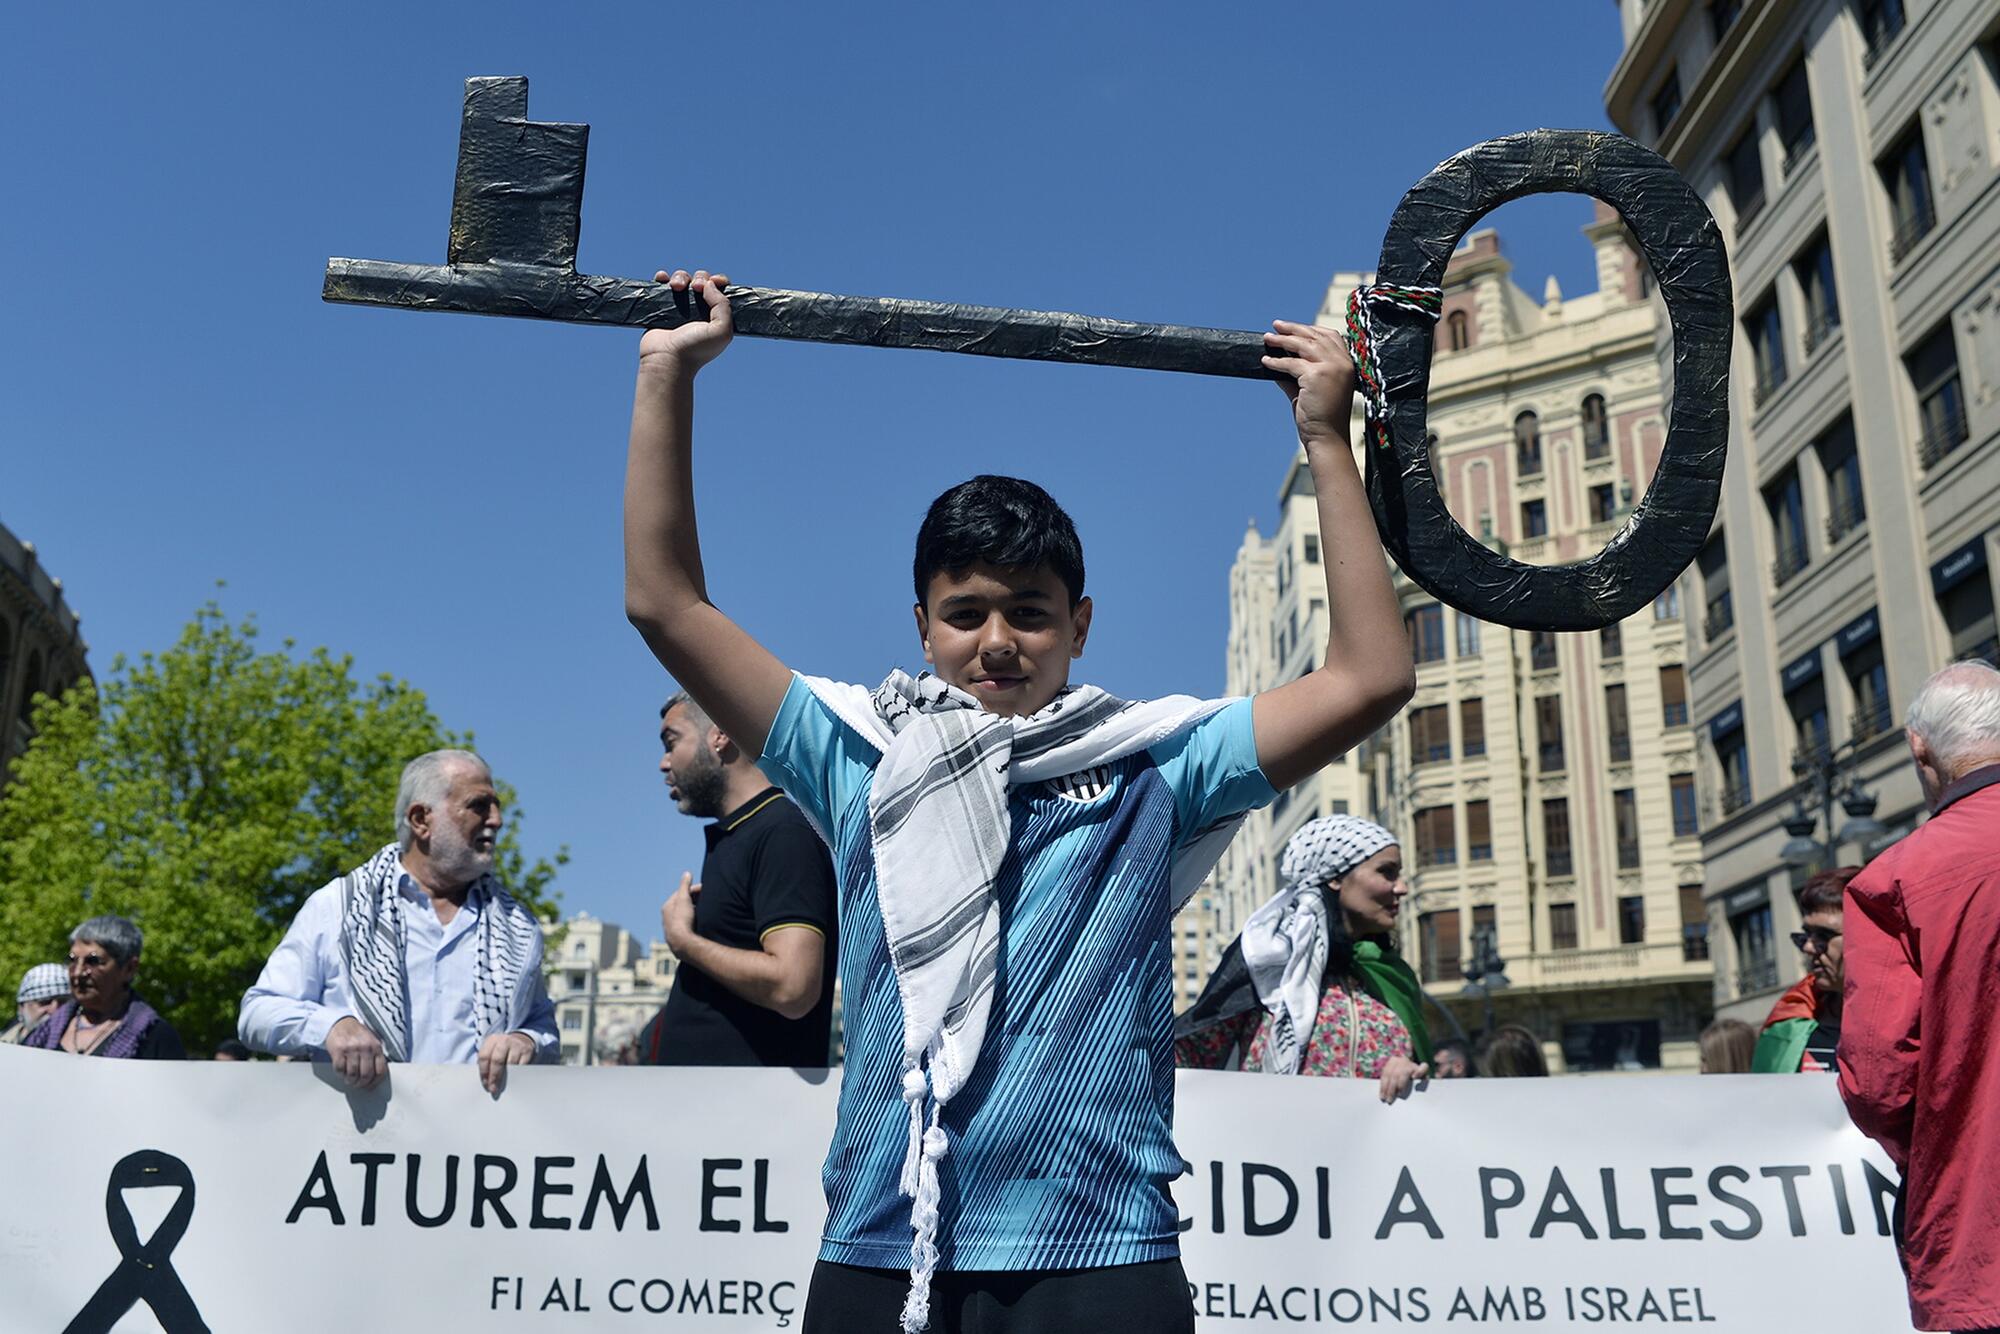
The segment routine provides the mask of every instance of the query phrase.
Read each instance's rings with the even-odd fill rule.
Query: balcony
[[[1782,361],[1776,361],[1759,367],[1753,386],[1753,407],[1760,407],[1783,387],[1788,379],[1788,369]]]
[[[1809,356],[1828,341],[1842,327],[1838,311],[1818,310],[1811,314],[1804,335],[1804,350]]]
[[[1784,178],[1788,180],[1793,176],[1798,166],[1812,150],[1816,143],[1816,131],[1809,123],[1793,142],[1787,145],[1781,168]]]
[[[1693,963],[1707,960],[1711,958],[1706,925],[1685,927],[1682,942],[1682,958],[1684,962]]]
[[[1550,849],[1547,855],[1547,874],[1550,878],[1567,877],[1573,874],[1572,852],[1568,848]]]
[[[1850,738],[1853,743],[1860,743],[1887,732],[1893,724],[1892,709],[1888,699],[1877,699],[1860,703],[1852,720]]]
[[[1707,642],[1712,643],[1733,627],[1733,608],[1726,594],[1723,598],[1709,604],[1703,623],[1704,637]]]
[[[1540,476],[1543,470],[1543,463],[1540,448],[1531,451],[1517,450],[1517,475],[1523,478]]]
[[[1774,957],[1748,959],[1738,972],[1738,994],[1742,995],[1775,987],[1778,982],[1778,966]]]
[[[1688,709],[1684,700],[1679,702],[1668,702],[1663,704],[1662,715],[1663,726],[1669,728],[1685,727],[1688,723]]]
[[[1620,870],[1638,869],[1641,865],[1641,854],[1640,845],[1635,842],[1620,842],[1617,846],[1617,863]]]
[[[1719,805],[1721,814],[1726,817],[1750,805],[1752,798],[1751,789],[1748,781],[1724,784],[1719,794]]]
[[[1585,429],[1584,440],[1584,457],[1586,462],[1604,460],[1610,457],[1610,442],[1607,427],[1600,423],[1593,423]]]
[[[1545,987],[1556,988],[1632,984],[1647,978],[1686,976],[1686,964],[1699,961],[1688,958],[1684,943],[1671,941],[1584,949],[1552,940],[1549,950],[1508,963],[1508,972],[1517,988]]]
[[[1826,521],[1826,534],[1829,545],[1837,544],[1845,535],[1861,525],[1866,519],[1865,505],[1860,493],[1836,495],[1832,501],[1831,510]]]
[[[1613,764],[1630,762],[1632,754],[1631,738],[1629,734],[1612,734],[1608,741],[1609,759]]]
[[[1556,670],[1558,663],[1558,649],[1552,638],[1534,640],[1531,646],[1530,662],[1531,670],[1537,672]]]
[[[1927,202],[1899,222],[1892,236],[1891,249],[1892,263],[1899,263],[1935,227],[1936,219],[1934,208]]]
[[[1771,570],[1774,586],[1781,588],[1811,564],[1804,542],[1796,542],[1781,548],[1773,562]]]
[[[1969,438],[1969,426],[1961,395],[1953,394],[1941,412],[1925,414],[1930,420],[1920,444],[1920,458],[1922,466],[1928,471]]]
[[[1468,862],[1490,862],[1492,858],[1492,847],[1490,843],[1471,843],[1468,847]]]
[[[1565,767],[1564,747],[1559,743],[1554,744],[1544,744],[1539,747],[1539,771],[1543,773],[1562,772]]]

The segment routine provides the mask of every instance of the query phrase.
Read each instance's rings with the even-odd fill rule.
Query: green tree
[[[385,675],[363,686],[352,675],[352,661],[321,648],[308,655],[257,651],[254,617],[232,625],[212,602],[198,611],[172,648],[129,664],[120,657],[102,687],[84,681],[58,699],[39,699],[33,714],[34,736],[0,797],[0,980],[13,981],[31,964],[66,958],[68,931],[86,917],[112,912],[134,919],[146,934],[138,990],[173,1022],[194,1054],[233,1034],[239,1001],[310,892],[359,863],[393,837],[393,804],[402,765],[422,751],[472,742],[443,728],[418,689]],[[546,920],[554,918],[553,879],[567,852],[529,862],[519,847],[521,815],[504,783],[499,789],[509,811],[497,867],[508,890]]]

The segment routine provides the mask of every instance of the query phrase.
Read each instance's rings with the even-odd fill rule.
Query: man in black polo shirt
[[[815,1067],[828,1064],[838,912],[829,852],[796,808],[684,691],[661,710],[662,773],[681,812],[711,820],[700,884],[684,872],[679,890],[661,908],[665,940],[680,962],[670,999],[640,1037],[640,1061],[647,1064]]]

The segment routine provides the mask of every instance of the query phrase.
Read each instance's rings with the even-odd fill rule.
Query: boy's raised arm
[[[1265,365],[1293,377],[1281,382],[1292,402],[1299,435],[1314,481],[1327,593],[1328,641],[1322,664],[1307,676],[1257,695],[1252,709],[1259,764],[1272,786],[1282,791],[1307,777],[1355,745],[1395,715],[1415,691],[1412,653],[1366,494],[1352,455],[1349,426],[1355,380],[1353,365],[1338,335],[1328,328],[1278,321],[1266,336]]]
[[[708,601],[696,522],[691,465],[694,380],[698,371],[722,351],[732,336],[725,276],[677,271],[655,275],[679,290],[691,287],[710,306],[710,320],[671,330],[651,329],[642,338],[630,438],[624,502],[626,605],[628,617],[672,676],[749,756],[759,756],[792,678],[786,666]]]

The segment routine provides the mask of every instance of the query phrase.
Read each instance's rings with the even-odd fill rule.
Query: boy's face
[[[1067,685],[1069,661],[1082,655],[1091,619],[1091,602],[1086,596],[1073,609],[1061,578],[1051,568],[1003,569],[981,563],[958,573],[941,572],[932,577],[925,602],[914,609],[925,658],[942,680],[973,695],[989,711],[1003,716],[1030,715],[1047,705]]]

